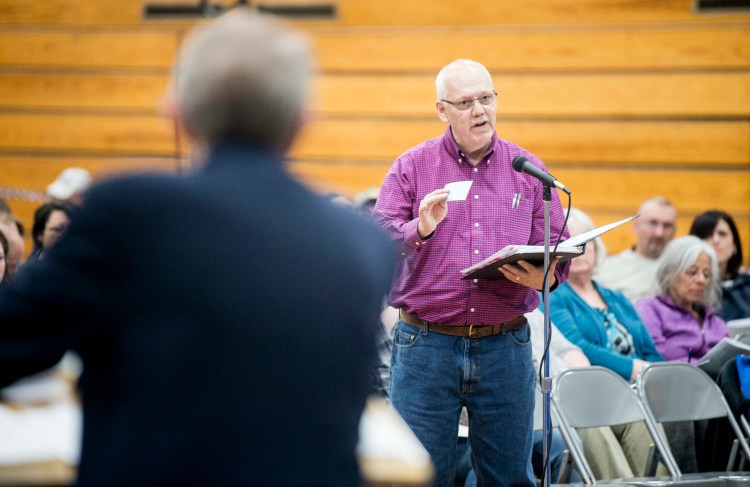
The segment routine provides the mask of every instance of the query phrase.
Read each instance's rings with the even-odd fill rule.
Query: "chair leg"
[[[727,466],[727,471],[733,471],[737,458],[737,454],[739,446],[739,440],[735,438],[732,445]]]
[[[571,479],[572,473],[573,460],[570,454],[570,449],[564,449],[560,472],[556,483],[563,484],[569,484]]]
[[[661,460],[658,450],[656,448],[655,444],[652,443],[649,447],[648,456],[643,475],[645,477],[651,477],[655,476],[658,465]]]

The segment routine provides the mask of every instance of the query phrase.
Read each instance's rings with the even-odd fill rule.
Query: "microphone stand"
[[[551,330],[550,319],[549,282],[550,250],[550,217],[551,185],[543,183],[544,221],[544,267],[543,298],[544,332],[544,339],[545,349],[549,339],[549,334]],[[544,487],[550,487],[549,445],[551,438],[551,419],[550,404],[551,380],[549,376],[549,362],[548,357],[543,357],[544,366],[541,386],[543,405],[543,459],[544,471],[543,475],[544,481]]]

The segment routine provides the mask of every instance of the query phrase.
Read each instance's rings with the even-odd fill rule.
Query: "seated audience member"
[[[714,313],[712,306],[716,305],[720,300],[718,261],[715,251],[711,245],[695,236],[686,236],[674,240],[666,247],[657,270],[658,295],[636,301],[635,306],[649,330],[659,351],[667,360],[696,363],[715,345],[730,333],[723,319]],[[698,471],[704,458],[707,438],[702,426],[694,428],[692,423],[677,422],[664,424],[672,451],[681,470],[685,473]],[[718,438],[707,451],[725,449],[724,442]]]
[[[572,260],[569,280],[561,285],[550,297],[550,317],[565,336],[580,348],[592,364],[606,367],[616,372],[626,380],[634,381],[642,368],[649,362],[659,362],[664,360],[655,347],[649,332],[633,306],[624,294],[601,285],[592,278],[605,259],[606,251],[602,241],[598,238],[588,244],[584,254]],[[585,213],[575,208],[571,210],[568,225],[572,236],[594,229],[593,223]]]
[[[0,464],[15,463],[33,463],[41,469],[59,462],[54,470],[63,478],[73,478],[73,472],[79,456],[81,414],[75,386],[80,370],[78,358],[70,352],[55,366],[39,373],[23,378],[0,390],[0,436],[6,439],[10,446],[0,445]],[[49,219],[51,211],[44,210],[44,218],[50,225],[35,224],[35,241],[38,233],[39,250],[49,248],[59,236],[52,230],[67,226],[68,216],[61,211]],[[10,252],[9,243],[0,231],[1,248],[0,253],[0,288],[10,281],[3,278],[7,271],[6,258]],[[60,203],[42,205],[37,211],[47,208],[64,208]],[[14,223],[8,227],[20,238],[19,226]],[[29,261],[22,267],[22,273],[26,271]],[[17,245],[18,253],[22,252],[23,247]],[[42,229],[37,232],[37,225]]]
[[[77,462],[80,445],[80,410],[74,386],[78,373],[76,358],[71,355],[57,366],[51,369],[17,381],[12,385],[0,389],[0,435],[4,440],[0,445],[0,464],[34,464],[37,469],[52,468],[63,479],[72,479],[74,466]],[[5,278],[7,269],[6,258],[10,251],[9,241],[0,230],[0,290],[10,282]]]
[[[596,280],[601,286],[620,291],[632,301],[645,296],[653,294],[655,289],[655,274],[659,259],[666,245],[675,235],[677,214],[675,208],[671,202],[662,197],[654,197],[644,201],[639,210],[640,217],[632,221],[633,230],[636,236],[636,242],[633,247],[617,254],[608,257],[597,272]]]
[[[367,216],[371,216],[378,198],[380,189],[379,187],[372,187],[361,191],[354,196],[352,200],[355,207],[363,214]]]
[[[331,192],[323,195],[324,199],[325,199],[335,205],[346,208],[350,209],[354,209],[354,206],[351,200],[345,196],[335,192]]]
[[[44,203],[34,212],[34,220],[32,228],[32,235],[34,243],[34,248],[28,260],[37,259],[41,259],[46,251],[54,245],[65,232],[70,222],[70,216],[72,209],[68,204],[57,202]]]
[[[750,273],[742,271],[741,266],[743,259],[742,245],[737,227],[731,215],[723,211],[717,210],[709,210],[695,217],[690,228],[690,234],[696,236],[712,245],[717,255],[722,294],[721,305],[716,311],[725,321],[737,319],[750,318]]]
[[[634,381],[642,368],[650,362],[664,361],[656,349],[648,331],[630,302],[622,293],[600,285],[591,278],[606,256],[606,249],[599,238],[587,244],[584,255],[574,258],[571,263],[569,279],[550,295],[550,318],[568,339],[580,348],[591,363],[611,369],[628,381]],[[610,428],[599,428],[580,430],[585,452],[596,477],[602,479],[641,476],[645,468],[650,437],[644,423],[639,422]],[[573,208],[567,224],[572,237],[595,228],[590,218],[583,211]]]
[[[91,174],[86,169],[75,167],[71,167],[63,170],[53,182],[47,186],[47,195],[54,200],[60,202],[65,202],[75,205],[80,205],[83,201],[86,192],[89,188],[92,182]]]
[[[657,271],[658,295],[636,301],[635,307],[649,330],[657,349],[666,360],[696,363],[716,344],[729,334],[725,321],[713,311],[713,306],[719,302],[720,296],[718,265],[715,251],[711,245],[694,236],[685,236],[671,242],[666,248]]]
[[[6,279],[11,282],[15,277],[21,264],[22,259],[25,251],[25,243],[22,231],[23,227],[15,217],[9,213],[0,213],[0,230],[5,236],[9,244],[9,251],[6,255]]]

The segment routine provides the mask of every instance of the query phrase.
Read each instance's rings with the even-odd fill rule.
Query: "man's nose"
[[[479,101],[479,99],[474,99],[472,103],[472,113],[479,114],[480,114],[484,111],[483,106]]]

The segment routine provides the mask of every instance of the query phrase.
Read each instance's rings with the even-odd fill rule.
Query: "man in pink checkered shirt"
[[[384,180],[373,217],[400,246],[401,259],[393,278],[389,304],[400,310],[400,319],[394,331],[391,389],[392,402],[433,457],[436,468],[435,486],[452,485],[455,468],[456,431],[462,406],[468,409],[472,461],[479,485],[536,485],[530,463],[533,427],[534,371],[531,358],[530,331],[523,314],[537,307],[543,282],[543,270],[525,262],[500,269],[505,278],[462,280],[460,270],[477,263],[509,244],[542,245],[544,241],[542,187],[539,181],[511,169],[512,158],[520,154],[541,169],[547,170],[539,159],[521,147],[497,137],[495,130],[497,99],[491,76],[484,66],[471,60],[457,60],[443,68],[436,78],[438,117],[448,125],[444,134],[412,148],[397,159]],[[446,183],[472,180],[467,199],[447,202]],[[553,192],[550,223],[553,243],[565,219],[558,196]],[[550,283],[554,288],[567,277],[569,263],[553,265],[550,271]]]

